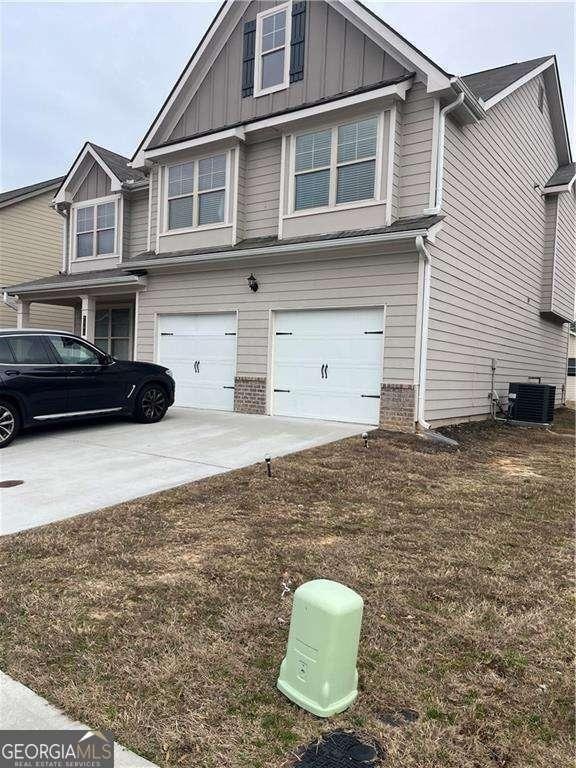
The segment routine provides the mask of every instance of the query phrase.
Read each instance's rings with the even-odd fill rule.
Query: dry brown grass
[[[450,430],[462,443],[458,453],[439,452],[414,437],[377,433],[366,452],[359,437],[275,461],[273,479],[267,479],[263,465],[253,467],[5,539],[1,548],[3,590],[1,667],[77,718],[97,728],[112,730],[119,741],[164,766],[255,768],[286,765],[295,747],[316,737],[328,727],[356,728],[379,738],[387,750],[389,768],[558,768],[572,763],[572,614],[573,414],[563,412],[552,433],[479,425]],[[281,598],[283,581],[290,579],[292,588],[316,576],[334,578],[361,592],[366,603],[359,661],[361,693],[354,707],[328,724],[294,707],[274,689],[277,672],[286,645],[291,597]],[[421,717],[413,724],[388,725],[391,713],[403,708],[417,709]]]

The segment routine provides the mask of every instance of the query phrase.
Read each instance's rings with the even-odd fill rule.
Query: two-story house
[[[63,258],[62,247],[62,219],[52,207],[52,198],[62,182],[63,176],[0,193],[0,285],[12,284],[52,275],[61,268]],[[73,310],[66,308],[34,303],[29,320],[31,326],[38,328],[52,328],[71,331],[73,326]],[[0,304],[0,328],[11,328],[17,326],[17,306],[14,298],[6,297]]]
[[[54,205],[67,222],[65,274],[8,288],[18,300],[23,324],[32,302],[44,301],[75,307],[79,333],[115,354],[164,364],[175,372],[178,405],[413,428],[488,417],[492,389],[505,396],[509,382],[535,376],[558,387],[558,403],[565,374],[568,322],[573,319],[575,250],[575,167],[571,156],[556,60],[551,56],[464,76],[450,75],[356,0],[267,2],[225,1],[130,161],[89,143],[82,149],[55,196]]]

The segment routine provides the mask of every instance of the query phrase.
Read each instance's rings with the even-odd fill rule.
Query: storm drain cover
[[[25,482],[21,480],[7,480],[5,481],[0,481],[0,488],[10,488],[15,486],[19,486]]]
[[[322,735],[320,739],[311,743],[299,751],[297,766],[301,768],[366,768],[379,765],[381,760],[385,757],[385,752],[380,745],[354,733],[343,731],[334,731]]]

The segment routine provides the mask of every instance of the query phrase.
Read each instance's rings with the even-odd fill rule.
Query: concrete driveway
[[[364,432],[366,426],[339,423],[172,408],[162,422],[154,425],[143,425],[125,420],[111,420],[53,426],[23,433],[13,444],[0,452],[0,480],[23,480],[21,485],[0,489],[0,533],[6,534],[42,525],[262,461],[267,456],[281,456]]]

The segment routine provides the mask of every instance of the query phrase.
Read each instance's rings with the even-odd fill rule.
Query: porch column
[[[18,298],[17,303],[17,328],[20,329],[30,327],[30,312],[31,302]]]
[[[93,343],[94,342],[95,328],[95,298],[88,295],[81,295],[81,322],[80,333],[81,337]]]

